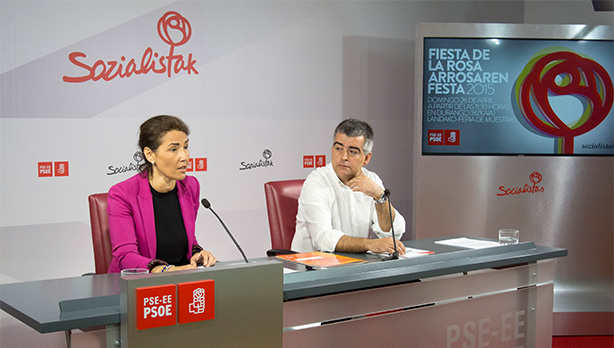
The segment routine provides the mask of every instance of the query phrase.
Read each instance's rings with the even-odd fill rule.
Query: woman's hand
[[[208,267],[213,266],[217,261],[217,259],[208,251],[203,249],[200,252],[193,255],[190,261],[190,265],[191,265],[197,268],[198,264],[203,264],[203,266]]]
[[[187,264],[187,265],[180,266],[168,265],[160,265],[153,268],[150,273],[158,273],[167,272],[178,271],[197,268],[197,266],[191,264]]]

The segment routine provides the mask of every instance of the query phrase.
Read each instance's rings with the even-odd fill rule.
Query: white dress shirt
[[[342,235],[354,237],[369,238],[371,231],[379,238],[392,236],[391,232],[383,232],[379,226],[374,199],[361,192],[354,192],[339,179],[334,171],[331,162],[325,167],[319,168],[310,173],[304,183],[299,200],[295,235],[292,242],[291,249],[298,252],[317,251],[333,252]],[[405,218],[395,210],[396,214],[393,224],[396,238],[400,239],[405,230]],[[377,174],[362,168],[363,173],[384,189],[383,183]]]

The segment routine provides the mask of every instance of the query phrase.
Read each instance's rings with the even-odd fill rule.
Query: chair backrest
[[[102,274],[106,273],[111,262],[112,256],[112,247],[109,232],[109,226],[107,208],[108,203],[107,199],[108,193],[101,193],[97,194],[93,194],[88,197],[90,214],[91,227],[95,264],[95,274]]]
[[[297,179],[299,180],[275,181],[268,182],[264,184],[271,240],[272,249],[285,249],[290,250],[293,237],[295,233],[296,217],[298,209],[298,199],[305,179]]]

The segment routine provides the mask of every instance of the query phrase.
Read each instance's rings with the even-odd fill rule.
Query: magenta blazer
[[[148,263],[156,258],[156,234],[152,195],[150,189],[147,172],[136,175],[111,187],[108,196],[108,208],[110,235],[113,252],[113,258],[109,267],[108,273],[118,272],[126,268],[147,268]],[[199,200],[200,186],[198,180],[191,176],[187,176],[182,180],[177,182],[177,193],[184,221],[188,242],[188,261],[191,257],[192,247],[197,243],[195,235],[195,223],[199,207]]]

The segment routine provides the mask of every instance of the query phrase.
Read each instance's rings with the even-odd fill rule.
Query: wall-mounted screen
[[[422,155],[499,155],[614,156],[614,113],[613,108],[614,40],[576,38],[560,39],[533,37],[514,37],[513,33],[501,38],[482,31],[480,37],[422,36]]]

